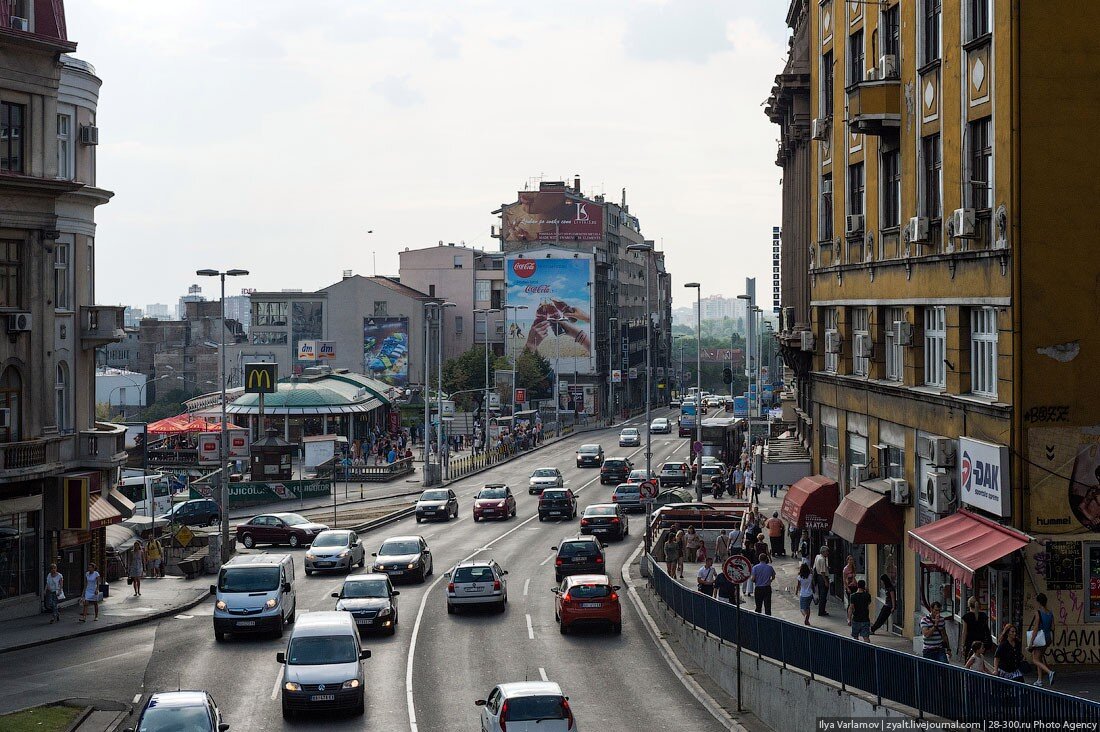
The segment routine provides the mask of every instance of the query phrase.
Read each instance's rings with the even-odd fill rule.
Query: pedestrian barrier
[[[669,576],[655,559],[649,557],[650,582],[664,603],[685,622],[741,649],[820,678],[829,679],[840,686],[875,696],[880,704],[884,700],[917,710],[919,717],[929,716],[967,722],[990,720],[1026,720],[1030,722],[1100,724],[1100,703],[1093,701],[931,660],[751,611],[692,590]]]
[[[338,479],[363,482],[386,482],[398,477],[414,472],[413,458],[400,458],[391,463],[385,463],[378,465],[342,465],[337,462],[334,466],[335,474]]]

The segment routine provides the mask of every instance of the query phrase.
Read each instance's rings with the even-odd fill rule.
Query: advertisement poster
[[[505,352],[519,354],[527,347],[548,360],[556,373],[565,374],[573,373],[589,375],[594,373],[592,307],[589,283],[594,280],[592,255],[546,258],[546,252],[529,252],[526,258],[508,257],[505,264],[507,314]],[[511,310],[512,306],[527,307],[523,309]]]
[[[408,317],[369,317],[364,319],[363,336],[363,371],[365,375],[394,386],[403,387],[407,385],[408,378],[409,328]]]
[[[1028,432],[1030,500],[1029,530],[1050,534],[1078,533],[1083,530],[1100,532],[1100,427],[1031,428]]]
[[[603,238],[603,207],[598,204],[568,197],[564,190],[554,191],[525,191],[517,193],[518,202],[504,206],[502,213],[502,225],[505,242],[516,242],[599,241]]]

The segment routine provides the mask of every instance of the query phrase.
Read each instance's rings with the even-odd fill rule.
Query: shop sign
[[[259,505],[313,498],[330,495],[330,482],[326,480],[290,480],[292,481],[260,482],[241,482],[229,484],[229,503],[231,508],[244,506]],[[191,498],[213,497],[214,492],[209,485],[192,483],[191,488]]]
[[[959,455],[959,473],[960,499],[963,504],[988,512],[1000,517],[1009,517],[1011,513],[1011,496],[1009,474],[1009,452],[1007,446],[993,444],[960,436]]]

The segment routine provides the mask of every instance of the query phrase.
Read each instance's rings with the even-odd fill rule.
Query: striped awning
[[[97,494],[91,496],[88,510],[89,512],[89,529],[93,530],[105,527],[109,525],[120,523],[122,520],[122,516],[120,512],[105,496]]]

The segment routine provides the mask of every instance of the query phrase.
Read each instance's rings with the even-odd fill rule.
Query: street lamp
[[[441,484],[443,479],[443,455],[442,451],[443,443],[442,435],[443,431],[442,401],[442,360],[443,338],[443,309],[456,307],[456,303],[450,302],[437,303],[438,316],[437,345],[437,415],[438,423],[436,435],[437,455],[437,462],[439,466],[439,477]]]
[[[627,251],[643,252],[645,256],[645,277],[646,343],[646,390],[645,407],[646,413],[645,422],[647,426],[646,441],[646,469],[647,481],[651,476],[651,432],[648,428],[651,423],[652,368],[651,363],[652,340],[651,336],[652,314],[650,296],[650,258],[654,251],[651,241],[640,244],[632,244],[627,247]]]
[[[489,323],[489,315],[501,312],[499,308],[485,308],[481,309],[474,309],[475,319],[475,332],[476,330],[476,316],[480,314],[484,315],[484,358],[485,380],[483,411],[483,432],[487,423],[489,407],[489,339],[488,333]]]
[[[608,367],[609,371],[608,386],[608,410],[609,424],[613,424],[616,418],[615,403],[615,383],[613,380],[614,365],[617,361],[621,366],[621,355],[617,355],[616,349],[620,347],[619,341],[621,340],[618,330],[618,317],[609,317],[609,358]],[[620,381],[621,379],[621,368],[620,370]]]
[[[515,400],[516,392],[516,380],[517,366],[515,352],[515,338],[512,337],[507,327],[507,311],[510,309],[518,312],[513,317],[513,322],[517,319],[519,310],[527,310],[529,306],[523,305],[506,305],[503,307],[506,317],[506,328],[505,333],[511,342],[511,350],[512,372],[510,405],[511,405],[512,424],[513,430],[515,427],[515,420],[516,404]]]
[[[696,437],[695,441],[699,446],[700,451],[699,462],[699,467],[696,471],[696,496],[698,501],[702,502],[701,443],[701,411],[702,405],[701,392],[701,283],[685,283],[685,288],[694,288],[697,292],[697,325],[696,329],[697,355],[697,362],[695,407]],[[691,452],[694,453],[694,444]]]
[[[220,486],[221,543],[221,559],[223,563],[229,560],[229,491],[227,418],[225,330],[225,277],[247,276],[250,271],[242,269],[232,269],[225,271],[213,269],[203,269],[195,271],[198,276],[220,277],[220,290],[221,326],[219,330],[220,371],[219,376],[221,403],[221,435],[219,454],[221,471]]]
[[[108,398],[107,403],[109,412],[111,405],[111,399],[114,393],[129,386],[136,386],[138,395],[139,406],[144,406],[140,402],[142,391],[148,387],[150,383],[170,378],[170,373],[165,375],[149,379],[140,384],[132,380],[125,384],[112,388],[108,394]],[[126,405],[122,404],[122,400],[120,396],[120,409],[125,418],[125,409]]]

